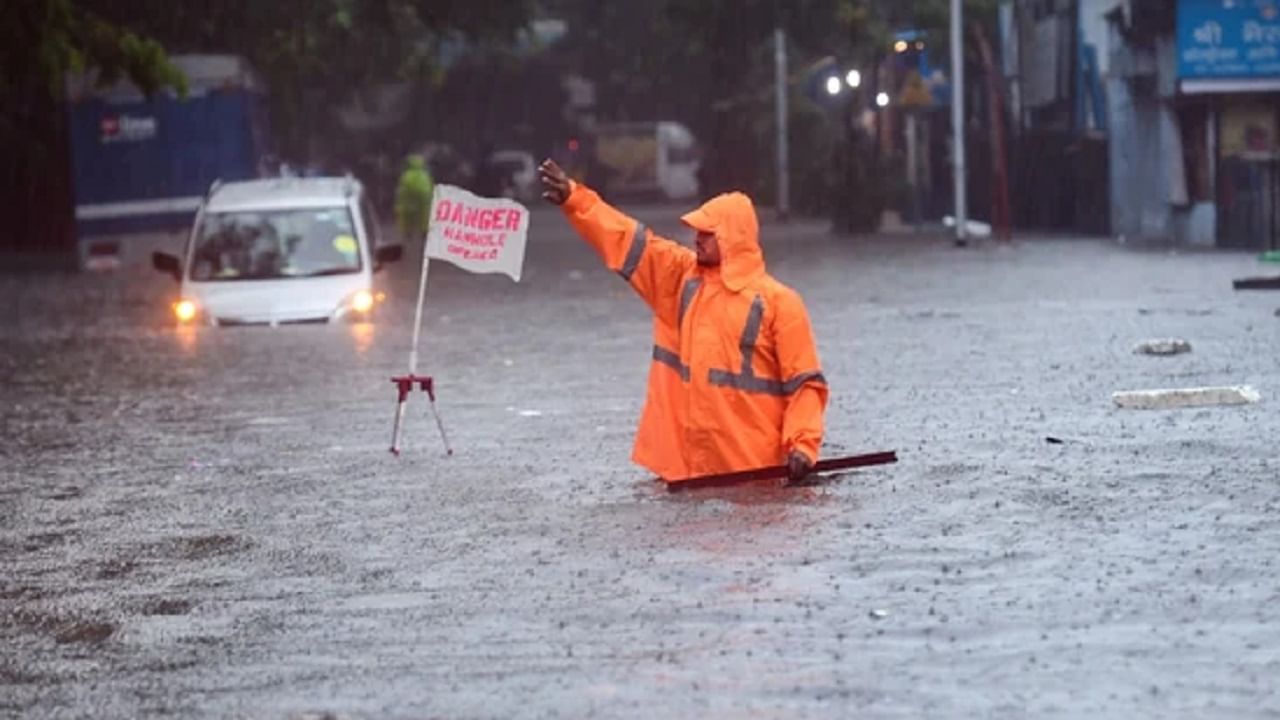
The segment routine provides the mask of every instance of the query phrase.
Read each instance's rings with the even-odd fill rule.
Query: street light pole
[[[789,182],[788,113],[787,62],[786,37],[783,28],[779,26],[775,30],[776,129],[777,173],[777,212],[779,219],[786,219],[789,214]]]
[[[964,117],[964,77],[962,35],[962,0],[951,0],[951,21],[950,30],[952,79],[952,102],[954,195],[955,205],[954,215],[956,236],[955,241],[958,246],[967,245],[966,172]]]

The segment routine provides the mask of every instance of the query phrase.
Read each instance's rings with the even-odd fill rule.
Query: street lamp
[[[890,102],[890,98],[887,92],[879,92],[876,96],[875,100],[877,106],[882,108],[888,106]]]
[[[839,94],[841,90],[841,82],[839,78],[833,75],[827,78],[825,88],[827,93],[832,96]]]
[[[858,88],[861,83],[861,75],[859,71],[855,69],[848,71],[845,80],[850,88]]]

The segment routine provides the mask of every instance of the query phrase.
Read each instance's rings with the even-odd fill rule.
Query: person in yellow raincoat
[[[662,237],[603,201],[593,190],[571,179],[549,159],[539,167],[545,199],[560,206],[570,224],[652,309],[654,344],[645,403],[633,451],[633,460],[667,481],[786,464],[791,481],[805,477],[819,457],[828,388],[820,366],[807,310],[799,294],[768,275],[758,236],[758,222],[751,199],[739,192],[719,195],[680,219],[696,232],[695,251]]]

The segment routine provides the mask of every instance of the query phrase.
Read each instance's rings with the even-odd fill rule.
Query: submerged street
[[[1274,717],[1280,714],[1280,293],[1232,291],[1231,279],[1260,273],[1253,255],[1135,250],[1103,241],[1044,239],[958,251],[945,239],[915,236],[833,237],[820,224],[764,225],[761,233],[770,272],[805,295],[830,389],[825,456],[896,449],[901,461],[790,490],[764,484],[670,495],[628,459],[651,353],[648,310],[552,210],[534,211],[522,283],[432,264],[421,353],[456,454],[447,459],[423,395],[412,397],[403,457],[388,454],[395,391],[388,377],[405,371],[418,273],[416,249],[378,278],[388,298],[375,324],[174,329],[168,315],[176,284],[144,267],[108,273],[0,275],[7,312],[0,322],[0,716],[363,717]],[[1110,399],[1116,390],[1242,384],[1262,393],[1258,405],[1165,411],[1118,410]],[[1137,342],[1169,336],[1190,341],[1191,353],[1159,358],[1132,353]],[[638,217],[682,241],[677,208],[644,207]]]

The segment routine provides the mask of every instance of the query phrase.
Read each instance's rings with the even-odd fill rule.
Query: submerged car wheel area
[[[173,303],[173,314],[178,323],[224,325],[304,323],[370,319],[384,296],[373,288],[373,275],[386,263],[401,259],[401,245],[381,245],[377,219],[360,183],[350,178],[282,178],[213,185],[200,206],[183,257],[154,253],[153,266],[180,281],[179,298]]]

